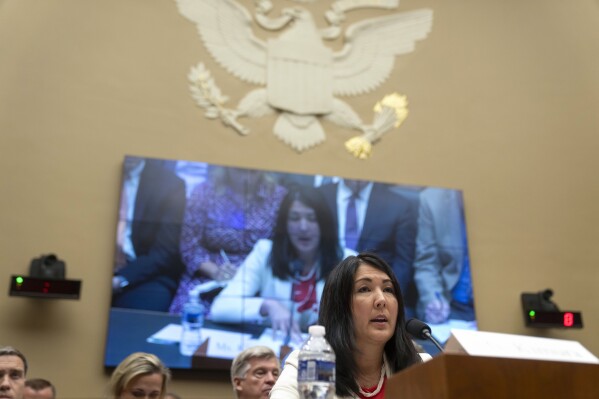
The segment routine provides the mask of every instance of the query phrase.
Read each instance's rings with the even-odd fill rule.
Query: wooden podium
[[[394,375],[388,380],[385,390],[385,398],[390,399],[475,399],[554,398],[599,398],[599,364],[561,362],[474,356],[444,353],[425,363],[414,366]]]

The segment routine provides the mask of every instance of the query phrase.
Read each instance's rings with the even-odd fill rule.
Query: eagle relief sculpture
[[[398,127],[408,114],[406,97],[396,93],[386,96],[375,105],[372,124],[365,124],[349,104],[340,98],[360,95],[375,90],[388,78],[393,68],[396,56],[412,52],[417,41],[425,38],[431,29],[433,11],[426,9],[391,14],[354,23],[345,29],[342,49],[333,52],[323,41],[338,38],[342,33],[341,24],[345,17],[345,12],[364,7],[396,9],[400,0],[333,0],[331,9],[324,15],[330,27],[318,28],[310,12],[296,4],[292,7],[282,9],[279,17],[271,18],[272,5],[269,0],[256,0],[254,19],[247,9],[234,0],[176,0],[180,13],[196,24],[201,40],[216,62],[237,78],[261,87],[246,93],[235,109],[225,107],[228,97],[222,94],[203,62],[192,68],[188,76],[192,95],[200,107],[204,108],[206,117],[214,119],[219,118],[242,135],[247,135],[250,131],[237,120],[241,117],[260,117],[272,114],[278,114],[273,130],[276,136],[299,152],[325,141],[325,133],[320,119],[363,133],[346,142],[346,148],[356,157],[364,159],[371,154],[371,145],[393,126]],[[265,40],[258,38],[252,31],[253,24],[268,31],[280,32],[278,36]],[[310,0],[293,0],[297,3]]]

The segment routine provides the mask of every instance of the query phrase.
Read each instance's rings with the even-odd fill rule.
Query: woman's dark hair
[[[358,392],[359,388],[356,381],[357,375],[357,366],[354,356],[357,352],[355,341],[352,302],[355,275],[360,265],[369,265],[385,273],[390,277],[398,303],[398,308],[396,326],[394,334],[385,345],[384,350],[388,365],[394,373],[404,369],[413,364],[422,362],[405,328],[405,320],[404,303],[399,284],[390,266],[380,257],[371,253],[361,253],[356,256],[350,256],[341,261],[331,272],[324,286],[319,313],[319,324],[325,326],[327,339],[336,354],[336,395],[341,396],[349,396]]]
[[[326,279],[331,270],[343,258],[343,253],[339,243],[335,222],[330,209],[323,194],[313,187],[296,186],[291,188],[281,203],[278,213],[272,239],[273,243],[271,253],[269,257],[269,263],[272,268],[274,276],[282,280],[286,280],[293,275],[290,269],[290,263],[299,257],[288,236],[287,225],[289,211],[294,201],[299,201],[304,205],[314,210],[320,230],[320,243],[319,247],[320,259],[320,274],[318,278]]]

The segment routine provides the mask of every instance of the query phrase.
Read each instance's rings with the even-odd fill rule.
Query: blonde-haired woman
[[[112,373],[110,384],[110,392],[113,399],[137,399],[142,398],[159,399],[163,399],[165,395],[167,384],[170,379],[170,371],[157,356],[147,353],[137,352],[130,355],[123,360]]]

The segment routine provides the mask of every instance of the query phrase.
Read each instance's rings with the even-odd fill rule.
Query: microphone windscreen
[[[425,323],[417,319],[411,318],[413,319],[408,320],[406,324],[406,328],[409,333],[415,337],[426,339],[428,338],[426,333],[431,333],[430,327]]]

